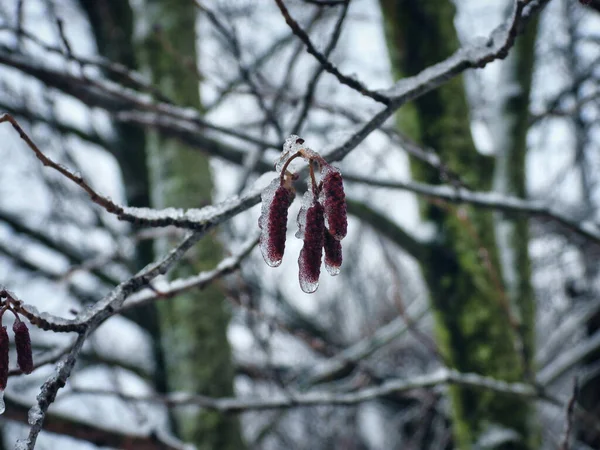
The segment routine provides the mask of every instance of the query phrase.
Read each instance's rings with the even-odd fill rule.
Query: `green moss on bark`
[[[223,292],[216,286],[210,286],[200,291],[192,292],[160,303],[161,322],[169,385],[172,390],[183,390],[214,397],[224,397],[233,395],[233,372],[230,347],[226,335],[230,314],[225,305]],[[144,11],[146,21],[152,26],[157,25],[141,44],[140,53],[153,80],[162,92],[179,104],[200,109],[199,81],[194,71],[188,66],[196,64],[196,15],[198,11],[193,2],[185,0],[148,0]],[[149,146],[154,206],[199,207],[212,203],[212,179],[208,157],[188,148],[177,141],[150,132]],[[215,449],[236,450],[244,448],[237,418],[212,412],[186,410],[175,416],[180,435],[201,450]],[[215,236],[205,236],[189,254],[188,258],[172,273],[172,277],[183,277],[213,268],[222,259],[222,249]]]
[[[509,381],[523,381],[525,374],[522,356],[517,349],[516,334],[509,321],[496,243],[493,214],[463,205],[459,212],[455,206],[424,202],[422,209],[424,219],[431,221],[437,228],[436,243],[421,261],[430,292],[435,317],[438,342],[447,363],[461,371],[478,373]],[[477,153],[470,132],[470,114],[462,79],[455,78],[439,89],[423,96],[400,111],[398,121],[400,129],[424,145],[436,149],[443,162],[469,186],[478,190],[490,190],[494,167],[492,158]],[[449,0],[381,0],[390,57],[397,77],[414,75],[426,67],[447,57],[459,47],[453,23],[455,11]],[[521,442],[498,448],[524,449],[531,448],[530,416],[534,411],[526,401],[490,392],[454,387],[450,389],[453,408],[453,422],[456,445],[464,449],[471,448],[489,426],[495,425],[512,429],[522,436]],[[412,178],[429,183],[439,184],[439,172],[418,161],[411,161]]]

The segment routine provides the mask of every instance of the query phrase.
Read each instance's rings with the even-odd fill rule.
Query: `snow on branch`
[[[218,205],[212,205],[199,209],[190,209],[186,210],[175,208],[169,208],[162,210],[157,210],[149,208],[138,208],[122,206],[114,202],[109,198],[101,195],[97,192],[86,182],[82,176],[57,163],[43,153],[12,116],[4,113],[0,118],[0,123],[6,122],[10,123],[44,166],[50,167],[78,185],[89,195],[91,200],[110,213],[114,214],[121,220],[131,222],[137,225],[156,227],[173,226],[193,230],[197,232],[204,232],[257,204],[260,200],[260,190],[254,189],[242,196],[235,196]]]
[[[160,260],[147,266],[135,275],[119,285],[103,299],[96,303],[89,309],[80,313],[74,320],[67,320],[46,315],[39,315],[32,313],[32,308],[13,308],[18,312],[26,316],[31,320],[23,311],[41,319],[43,325],[47,324],[49,329],[61,331],[70,326],[79,334],[69,353],[57,363],[55,372],[44,382],[37,397],[37,404],[30,409],[30,430],[27,439],[19,443],[21,448],[31,450],[35,447],[36,440],[43,426],[45,415],[50,405],[55,400],[58,390],[65,386],[85,341],[89,335],[120,308],[126,298],[151,282],[154,278],[165,273],[184,256],[184,255],[205,233],[195,232],[189,234],[184,240]]]
[[[510,383],[473,373],[462,373],[451,369],[443,368],[431,373],[407,378],[389,379],[380,385],[360,389],[354,392],[340,393],[322,390],[305,393],[286,390],[285,394],[273,395],[268,398],[255,398],[251,399],[237,398],[215,398],[189,393],[174,393],[164,396],[153,396],[147,397],[131,396],[104,390],[86,390],[81,392],[109,395],[118,395],[123,398],[133,401],[156,403],[161,403],[170,406],[187,406],[192,405],[224,413],[240,413],[248,411],[267,410],[317,406],[322,405],[355,405],[393,394],[401,393],[417,389],[432,388],[441,385],[454,384],[479,389],[490,390],[498,393],[532,399],[544,399],[536,387],[522,383]]]
[[[471,191],[460,186],[436,185],[409,181],[405,182],[399,181],[383,180],[349,174],[344,174],[347,180],[379,187],[405,190],[426,196],[458,203],[467,203],[475,206],[507,212],[520,213],[551,219],[562,225],[576,234],[596,243],[600,243],[600,228],[592,221],[579,221],[573,218],[571,214],[561,211],[544,200],[526,200],[518,197],[492,192],[483,192]]]
[[[145,434],[142,429],[129,433],[104,427],[97,423],[93,423],[73,417],[69,417],[54,413],[48,413],[44,426],[44,431],[68,436],[97,445],[100,441],[104,448],[134,448],[138,450],[183,450],[189,448],[162,430],[149,430]],[[17,399],[5,398],[7,408],[3,415],[3,419],[14,421],[26,425],[28,424],[28,406]]]
[[[183,292],[194,288],[201,289],[216,279],[220,278],[237,270],[242,262],[258,244],[258,235],[247,241],[238,252],[222,260],[213,270],[202,272],[196,275],[186,278],[173,280],[159,285],[155,285],[151,288],[134,295],[130,296],[124,304],[122,310],[134,308],[153,301],[171,298]]]
[[[341,373],[346,373],[347,369],[356,365],[361,361],[392,342],[410,330],[410,326],[408,326],[404,317],[398,317],[382,327],[381,327],[371,335],[359,341],[331,358],[316,364],[310,371],[307,377],[302,379],[301,384],[302,387],[308,387],[336,377]],[[422,319],[429,312],[429,307],[420,304],[417,311],[411,316],[411,321],[415,323]]]

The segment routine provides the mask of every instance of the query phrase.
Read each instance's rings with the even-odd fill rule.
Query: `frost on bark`
[[[470,207],[426,203],[422,204],[422,218],[436,224],[437,242],[421,258],[422,268],[427,281],[436,323],[438,343],[447,363],[460,371],[478,373],[509,381],[524,381],[530,361],[525,361],[507,310],[496,240],[493,214]],[[440,157],[454,173],[460,174],[462,181],[475,190],[491,190],[494,170],[492,159],[477,153],[470,134],[469,111],[462,78],[455,78],[441,88],[422,97],[402,109],[398,118],[400,129],[423,145],[436,149]],[[449,0],[381,0],[389,53],[396,77],[414,75],[422,69],[447,57],[459,47],[453,24],[455,9]],[[455,444],[457,448],[473,448],[491,429],[509,429],[519,440],[496,448],[526,449],[535,447],[535,435],[530,424],[534,410],[526,401],[494,393],[477,391],[453,386],[450,390]],[[414,160],[410,165],[414,179],[435,184],[440,184],[440,173]]]
[[[233,372],[230,349],[226,334],[229,318],[222,291],[214,285],[199,292],[194,291],[160,303],[161,328],[166,357],[168,383],[171,390],[187,391],[214,397],[225,397],[233,395]],[[160,91],[179,104],[200,109],[199,81],[195,72],[182,63],[181,58],[196,64],[196,17],[198,10],[193,2],[185,0],[149,0],[139,12],[147,33],[140,43],[140,53],[145,68]],[[212,181],[208,157],[188,148],[175,140],[164,138],[151,131],[148,135],[149,167],[151,177],[153,206],[159,208],[168,206],[181,207],[199,207],[212,203]],[[183,411],[175,417],[177,428],[182,437],[200,449],[243,449],[237,418],[207,411],[199,412]],[[222,257],[222,249],[215,236],[210,235],[203,238],[190,254],[192,258],[170,273],[173,278],[185,277],[214,267]],[[179,56],[165,50],[165,44],[174,50]]]

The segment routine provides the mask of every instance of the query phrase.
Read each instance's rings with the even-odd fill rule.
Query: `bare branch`
[[[354,175],[346,173],[343,177],[347,180],[380,187],[405,190],[431,197],[458,203],[467,203],[472,205],[506,212],[521,213],[552,219],[577,234],[593,242],[600,243],[600,228],[593,222],[588,220],[583,222],[574,219],[571,214],[559,210],[546,201],[540,200],[527,200],[494,192],[478,192],[470,191],[459,186],[433,185],[410,181],[406,182],[382,180]]]
[[[147,397],[125,396],[128,400],[155,403],[161,403],[171,406],[184,406],[193,405],[223,413],[240,413],[248,411],[252,411],[307,407],[319,405],[354,405],[392,394],[396,394],[418,389],[431,388],[439,385],[454,384],[474,388],[494,391],[503,394],[533,399],[541,398],[539,392],[532,386],[522,383],[510,383],[472,373],[461,373],[455,370],[443,368],[435,372],[404,379],[390,379],[378,386],[365,388],[349,393],[336,393],[328,391],[314,391],[306,393],[286,391],[285,395],[274,395],[268,398],[247,399],[237,398],[223,398],[217,399],[199,395],[186,393],[173,393],[164,397]],[[96,390],[87,390],[84,392],[109,395],[116,395],[114,391]],[[122,393],[117,394],[123,398]]]
[[[564,438],[561,446],[561,450],[569,450],[570,446],[569,443],[573,422],[574,411],[579,389],[578,382],[577,378],[575,378],[573,386],[573,390],[572,395],[568,403],[567,408],[567,424]]]
[[[321,64],[313,73],[312,77],[308,83],[301,110],[297,119],[291,130],[296,133],[301,133],[301,127],[307,117],[310,106],[311,106],[316,88],[321,75],[326,68]],[[328,60],[336,46],[340,37],[343,23],[347,15],[348,8],[350,2],[348,1],[343,2],[343,7],[334,29],[332,36],[328,45],[323,54],[323,57]]]
[[[37,397],[37,405],[33,406],[31,412],[31,417],[35,419],[30,421],[31,426],[28,437],[23,443],[28,450],[33,450],[38,436],[42,428],[47,409],[54,400],[59,389],[65,386],[78,356],[87,337],[103,322],[122,306],[125,298],[147,285],[157,276],[165,273],[204,235],[200,231],[188,235],[178,246],[173,249],[161,260],[146,267],[133,277],[117,286],[112,292],[89,309],[83,312],[74,320],[66,320],[49,316],[40,317],[22,308],[14,307],[15,311],[26,316],[32,323],[45,329],[50,329],[56,331],[64,331],[70,327],[70,331],[77,331],[79,335],[68,355],[57,364],[57,370],[43,384]]]
[[[141,292],[128,298],[124,304],[120,311],[137,307],[152,301],[168,299],[173,297],[183,292],[194,288],[201,289],[213,281],[231,273],[238,269],[241,263],[250,253],[258,243],[258,238],[254,237],[247,241],[237,253],[224,259],[212,270],[200,273],[194,276],[183,279],[179,279],[168,282],[164,285],[154,286],[149,290]]]
[[[547,386],[551,384],[571,369],[575,367],[579,364],[587,357],[594,352],[600,349],[600,330],[587,339],[549,363],[538,372],[537,379],[538,383],[543,386]]]
[[[98,423],[90,423],[70,417],[63,416],[55,413],[47,413],[44,424],[44,431],[69,436],[73,438],[89,442],[98,446],[116,448],[134,448],[138,450],[182,450],[186,447],[182,444],[174,442],[173,438],[165,436],[157,430],[150,431],[147,435],[132,433],[126,433],[101,427]],[[17,400],[5,395],[6,410],[3,414],[4,419],[28,425],[28,407]]]
[[[385,105],[390,105],[390,99],[386,96],[369,89],[361,82],[343,74],[331,63],[326,55],[318,51],[307,34],[298,23],[291,16],[287,8],[284,4],[282,0],[275,0],[286,22],[292,30],[295,35],[306,45],[308,52],[316,58],[325,70],[335,76],[339,82],[376,101]]]
[[[322,362],[316,364],[310,371],[309,375],[303,375],[301,382],[302,388],[308,387],[336,378],[342,373],[346,373],[360,362],[380,349],[388,345],[410,330],[410,328],[402,317],[398,317],[389,323],[381,327],[370,336],[363,339],[339,353],[334,357]],[[411,322],[416,323],[426,315],[429,308],[421,305],[411,316]]]

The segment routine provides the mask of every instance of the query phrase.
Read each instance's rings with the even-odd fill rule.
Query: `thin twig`
[[[404,182],[400,181],[384,180],[345,173],[344,176],[345,180],[385,188],[406,190],[429,197],[457,203],[465,203],[484,208],[507,212],[522,213],[551,219],[564,226],[576,234],[596,243],[600,243],[600,230],[594,222],[590,221],[582,222],[573,218],[572,214],[560,211],[549,202],[542,200],[525,200],[521,198],[492,192],[471,191],[460,187],[445,185],[433,185],[410,181]]]
[[[573,384],[573,391],[568,403],[566,417],[567,422],[565,434],[561,448],[561,450],[569,450],[570,446],[569,443],[573,422],[574,411],[579,391],[578,380],[576,377]]]
[[[324,65],[320,65],[314,72],[310,81],[309,81],[303,101],[301,110],[295,123],[290,130],[295,133],[300,134],[302,125],[306,119],[313,100],[317,85],[321,75],[325,69]],[[328,45],[323,54],[324,58],[329,59],[339,40],[341,34],[342,26],[346,17],[350,1],[346,0],[343,7],[334,29],[332,36]]]
[[[322,53],[317,50],[307,33],[302,28],[292,17],[282,0],[275,0],[287,24],[298,38],[306,45],[308,53],[314,56],[319,62],[325,70],[335,76],[339,82],[376,101],[385,105],[390,105],[390,98],[385,95],[369,89],[361,82],[355,79],[341,73],[333,63]]]
[[[37,397],[37,405],[32,406],[29,435],[22,443],[27,450],[33,450],[38,436],[43,426],[45,415],[51,403],[55,400],[57,393],[66,383],[71,373],[77,358],[87,337],[94,331],[110,316],[121,307],[126,297],[137,291],[142,287],[148,285],[152,279],[167,272],[171,267],[183,257],[186,252],[202,237],[203,233],[192,233],[163,258],[157,262],[148,266],[134,276],[119,285],[108,295],[88,310],[80,314],[74,322],[80,321],[82,329],[70,352],[57,366],[57,370],[43,384]]]

